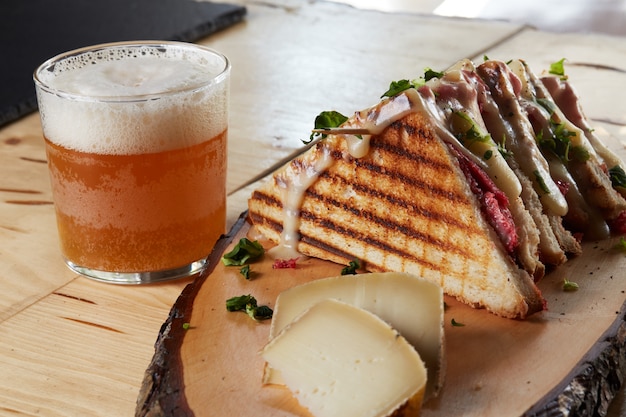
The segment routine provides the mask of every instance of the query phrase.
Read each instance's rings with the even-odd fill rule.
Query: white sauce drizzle
[[[560,123],[564,123],[566,130],[575,134],[570,138],[573,145],[582,147],[589,152],[591,158],[596,162],[600,159],[595,150],[585,135],[583,131],[568,120],[556,104],[547,90],[528,68],[524,63],[519,60],[514,60],[509,65],[513,71],[517,74],[528,94],[534,95],[538,98],[547,99],[553,104],[554,112],[553,117]]]
[[[524,171],[535,184],[541,198],[542,203],[553,213],[560,216],[567,214],[568,209],[568,205],[558,186],[550,174],[549,166],[537,146],[524,146],[513,151],[516,152],[523,152],[526,154],[523,159],[525,163],[521,167]],[[520,61],[514,61],[509,64],[511,69],[520,80],[522,84],[523,95],[532,94],[530,90],[531,86],[524,66],[516,66],[515,63]],[[528,134],[532,135],[532,128],[528,122]],[[538,184],[537,173],[542,180],[542,184]],[[542,190],[545,186],[547,193]]]
[[[610,231],[606,222],[598,212],[597,210],[590,207],[582,195],[578,186],[563,163],[553,158],[548,161],[551,173],[554,178],[570,185],[567,194],[567,200],[571,203],[572,207],[580,207],[588,214],[587,223],[584,227],[586,239],[607,239],[610,235]]]
[[[283,228],[280,237],[280,241],[278,245],[270,249],[268,253],[271,257],[281,259],[292,259],[297,258],[301,255],[296,248],[299,242],[300,212],[305,192],[318,178],[320,174],[330,167],[333,161],[330,149],[323,143],[317,148],[317,152],[310,154],[314,158],[309,157],[304,159],[300,169],[295,169],[291,163],[287,169],[277,180],[277,184],[281,190],[281,196],[283,204]]]
[[[330,135],[326,140],[318,145],[316,151],[307,153],[298,165],[289,164],[283,172],[277,176],[276,183],[280,187],[283,204],[283,227],[278,245],[267,252],[274,258],[289,259],[297,258],[301,256],[297,249],[299,242],[300,212],[305,192],[334,161],[330,151],[334,141],[345,140],[348,155],[355,159],[365,157],[369,152],[371,136],[379,135],[393,123],[412,113],[421,112],[427,115],[440,139],[448,143],[487,172],[500,188],[511,198],[516,198],[522,192],[519,180],[502,157],[487,164],[482,156],[486,150],[498,150],[494,141],[472,151],[468,149],[454,136],[446,125],[446,113],[437,103],[434,95],[423,94],[412,88],[390,98],[386,98],[373,107],[357,112],[340,127],[361,128],[371,132],[365,135]],[[526,156],[527,167],[540,173],[549,191],[542,200],[556,214],[565,215],[569,207],[549,172],[550,170],[558,177],[570,177],[566,170],[551,166],[538,154],[530,152]],[[567,124],[567,129],[577,133],[573,144],[585,147],[593,158],[599,159],[594,147],[612,163],[622,165],[621,160],[601,146],[593,146],[581,130],[569,122],[555,104],[558,117]],[[531,93],[532,84],[524,64],[519,61],[513,61],[510,66],[520,79],[527,93]],[[464,59],[447,71],[457,72],[456,77],[460,79],[461,75],[460,70],[467,69],[470,62]],[[598,231],[601,235],[604,229],[599,225]],[[510,133],[511,127],[503,126],[506,131]],[[484,122],[477,125],[485,129]],[[579,190],[575,190],[577,195],[573,198],[578,199]]]
[[[624,163],[617,154],[610,149],[594,132],[596,131],[590,126],[589,122],[582,109],[580,97],[573,87],[568,81],[559,79],[556,75],[545,75],[540,78],[542,84],[555,100],[559,104],[565,105],[561,109],[571,122],[583,130],[591,145],[606,164],[607,168],[620,167],[623,171],[625,168]],[[626,197],[626,190],[622,187],[614,187],[622,196]]]
[[[476,156],[462,145],[447,129],[433,97],[423,97],[416,89],[408,89],[402,93],[382,101],[378,105],[358,112],[341,126],[366,128],[371,134],[360,137],[353,135],[331,135],[318,145],[316,152],[306,153],[299,165],[290,164],[277,178],[276,182],[281,190],[281,196],[283,203],[283,227],[278,245],[267,252],[273,258],[292,259],[301,256],[297,249],[299,241],[300,211],[306,190],[318,179],[319,175],[331,166],[334,160],[331,154],[332,141],[345,139],[348,153],[352,158],[361,158],[367,155],[369,151],[370,138],[381,133],[393,123],[414,112],[427,113],[440,139],[451,144],[468,158],[481,167],[486,170],[487,166],[482,158]],[[517,179],[511,171],[512,178]]]
[[[459,118],[455,113],[462,113],[471,119],[474,126],[484,139],[471,142],[465,146],[484,162],[485,171],[498,187],[502,191],[506,194],[509,199],[513,200],[520,196],[522,189],[521,183],[500,152],[497,145],[487,130],[479,109],[475,87],[469,83],[463,75],[462,70],[473,71],[473,66],[470,61],[462,62],[446,71],[442,78],[433,78],[427,84],[434,92],[447,84],[452,86],[452,89],[458,91],[462,88],[466,93],[465,101],[463,98],[464,94],[459,94],[443,99],[439,96],[437,100],[440,116],[440,120],[446,124],[451,132],[456,135],[464,135],[467,130],[467,126],[459,126],[457,122]],[[475,93],[467,93],[471,90]],[[485,158],[488,153],[490,157]]]

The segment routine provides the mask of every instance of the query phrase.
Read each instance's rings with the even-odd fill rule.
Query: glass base
[[[66,265],[75,272],[85,277],[98,281],[107,283],[135,285],[140,284],[148,284],[162,282],[191,276],[201,271],[206,263],[206,258],[181,267],[167,270],[144,272],[114,272],[102,271],[80,266],[75,264],[68,260],[65,260]]]

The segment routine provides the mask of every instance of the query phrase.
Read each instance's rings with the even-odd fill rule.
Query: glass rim
[[[57,54],[37,66],[33,73],[33,79],[36,86],[47,93],[53,94],[59,97],[78,101],[105,102],[135,102],[152,100],[174,95],[199,91],[218,84],[228,77],[231,67],[230,60],[222,53],[214,49],[198,44],[188,42],[156,40],[136,40],[134,41],[123,41],[103,43],[82,47]],[[210,53],[223,61],[223,67],[220,72],[214,75],[208,80],[192,85],[160,92],[144,94],[116,95],[107,96],[103,95],[96,96],[65,91],[61,88],[54,87],[42,79],[41,74],[49,68],[53,68],[57,63],[69,58],[91,52],[96,52],[100,50],[125,47],[141,47],[162,48],[173,47]]]

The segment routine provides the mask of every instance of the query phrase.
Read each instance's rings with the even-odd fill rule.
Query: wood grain
[[[626,43],[621,39],[586,34],[568,35],[540,32],[511,23],[363,11],[324,1],[278,0],[263,1],[235,0],[248,7],[247,21],[198,42],[219,49],[231,58],[233,64],[231,122],[229,137],[228,223],[232,225],[245,208],[250,189],[244,188],[268,169],[302,149],[302,140],[318,112],[332,108],[346,112],[372,104],[391,80],[420,74],[427,65],[439,70],[460,58],[489,56],[504,59],[526,57],[536,69],[562,57],[590,63],[601,63],[623,69],[626,64]],[[35,113],[0,129],[0,319],[0,415],[91,416],[132,416],[144,373],[154,353],[154,343],[164,321],[188,280],[143,287],[122,287],[99,284],[77,276],[63,265],[58,248],[53,206],[48,204],[13,204],[17,201],[49,202],[50,193],[39,116]],[[594,120],[608,120],[596,126],[619,147],[626,124],[623,101],[619,95],[619,86],[626,85],[622,75],[588,67],[571,67],[572,79],[583,95],[585,109]],[[613,404],[611,416],[615,417],[626,408],[623,392]],[[472,327],[456,328],[463,337]],[[550,341],[554,349],[562,349],[554,340]]]

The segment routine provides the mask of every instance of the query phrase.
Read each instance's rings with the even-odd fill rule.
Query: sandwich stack
[[[292,259],[302,254],[344,264],[357,260],[365,270],[408,272],[440,285],[445,293],[466,303],[504,317],[522,319],[546,307],[536,283],[546,272],[581,253],[581,239],[600,239],[626,231],[626,201],[624,197],[626,179],[623,162],[596,137],[581,108],[579,97],[563,73],[536,75],[522,59],[506,62],[486,60],[478,65],[464,59],[442,73],[428,71],[422,80],[394,82],[378,104],[344,119],[329,111],[318,120],[334,120],[319,128],[314,146],[275,172],[270,180],[253,193],[249,201],[249,218],[257,230],[277,246],[272,250],[275,257]]]

